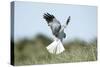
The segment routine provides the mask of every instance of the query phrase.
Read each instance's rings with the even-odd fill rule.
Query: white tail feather
[[[50,44],[50,45],[46,47],[48,51],[49,52],[53,54],[58,54],[62,53],[65,49],[63,46],[62,42],[61,42],[59,38],[58,40],[56,40]]]

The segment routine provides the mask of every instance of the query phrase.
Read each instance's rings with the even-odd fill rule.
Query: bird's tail
[[[59,54],[63,52],[65,49],[61,41],[60,40],[56,40],[48,46],[46,47],[49,53],[55,54]]]

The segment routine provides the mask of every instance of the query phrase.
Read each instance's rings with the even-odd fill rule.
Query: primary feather
[[[70,17],[71,19],[70,15],[67,20],[67,24],[66,22],[67,26],[70,21]]]

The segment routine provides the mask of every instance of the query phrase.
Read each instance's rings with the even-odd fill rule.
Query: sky
[[[43,14],[49,12],[47,13],[53,14],[56,18],[57,19],[59,20],[62,25],[65,23],[69,15],[70,17],[71,15],[71,19],[69,24],[65,30],[64,30],[66,34],[66,38],[65,40],[73,39],[76,38],[80,38],[80,39],[88,41],[89,40],[95,37],[97,37],[97,7],[95,6],[78,5],[61,4],[57,4],[43,3],[26,2],[22,2],[16,1],[14,7],[15,7],[14,20],[14,38],[15,40],[21,38],[28,37],[26,38],[34,37],[36,34],[41,33],[47,36],[52,37],[53,37],[50,27],[48,27],[47,23],[43,18]]]

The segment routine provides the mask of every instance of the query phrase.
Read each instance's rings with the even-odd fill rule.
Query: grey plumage
[[[60,22],[52,15],[48,13],[44,13],[43,18],[47,21],[48,25],[48,27],[49,25],[51,29],[54,36],[58,38],[62,41],[64,37],[65,39],[66,35],[64,32],[64,28],[66,27],[62,26],[61,26]],[[70,16],[69,16],[65,26],[68,25],[68,24],[70,20]]]

